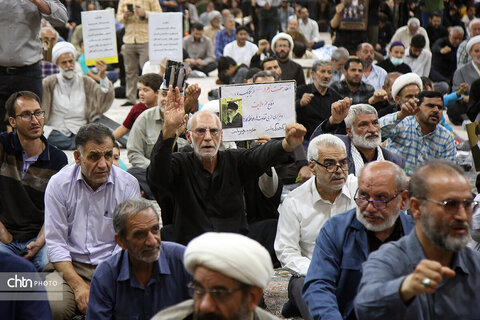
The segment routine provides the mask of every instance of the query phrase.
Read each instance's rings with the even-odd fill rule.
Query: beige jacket
[[[114,89],[112,84],[109,80],[109,87],[107,92],[105,93],[101,90],[100,85],[87,76],[83,76],[85,94],[86,98],[85,115],[87,122],[91,122],[92,118],[96,115],[100,115],[107,111],[111,106],[115,97]],[[49,122],[51,113],[54,89],[57,83],[57,75],[50,75],[43,80],[43,87],[42,108],[45,112],[45,125],[49,125]]]

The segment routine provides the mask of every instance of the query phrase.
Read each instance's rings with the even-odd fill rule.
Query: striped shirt
[[[396,120],[398,112],[386,115],[378,120],[381,128],[382,138],[388,138],[386,148],[391,151],[403,156],[406,161],[406,168],[410,167],[414,167],[429,159],[445,159],[455,162],[456,151],[454,143],[454,139],[451,133],[441,125],[437,125],[434,131],[425,135],[422,134],[420,125],[414,116],[409,116],[400,121]]]

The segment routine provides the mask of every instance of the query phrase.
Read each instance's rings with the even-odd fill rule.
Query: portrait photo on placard
[[[221,107],[221,116],[222,128],[226,129],[237,128],[243,128],[242,107],[242,98],[237,97],[231,98],[226,97],[220,99]]]

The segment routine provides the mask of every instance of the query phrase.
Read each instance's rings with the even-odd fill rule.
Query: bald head
[[[389,189],[390,190],[396,193],[407,188],[406,176],[404,172],[401,167],[394,163],[389,161],[383,160],[379,160],[367,163],[362,170],[359,177],[359,181],[369,180],[374,182],[380,179],[388,181],[391,181]]]

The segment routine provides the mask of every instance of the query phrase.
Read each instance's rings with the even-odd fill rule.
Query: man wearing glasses
[[[272,277],[273,269],[269,253],[257,242],[245,236],[232,233],[220,233],[208,232],[192,240],[185,249],[184,262],[186,270],[192,274],[194,279],[188,286],[193,299],[186,301],[162,311],[151,320],[162,320],[195,319],[199,320],[214,319],[232,320],[237,319],[274,320],[279,318],[258,307],[265,288]]]
[[[199,111],[188,120],[186,138],[193,148],[194,152],[171,153],[176,136],[176,132],[186,120],[182,98],[177,87],[175,91],[169,90],[164,116],[164,125],[151,156],[151,163],[147,171],[148,182],[152,189],[157,189],[160,195],[172,195],[174,200],[173,225],[173,235],[171,240],[185,245],[195,237],[207,231],[235,232],[244,234],[248,233],[243,194],[244,183],[261,175],[270,167],[276,164],[281,155],[292,151],[302,143],[306,129],[300,124],[290,124],[286,126],[286,136],[282,141],[272,140],[262,146],[247,150],[231,150],[219,151],[222,138],[221,123],[219,117],[208,111]]]
[[[366,164],[359,176],[358,187],[355,197],[356,208],[337,215],[328,220],[320,231],[315,243],[315,247],[303,290],[303,296],[314,319],[324,318],[333,319],[355,319],[353,303],[362,274],[362,264],[371,252],[375,251],[384,243],[396,240],[409,233],[413,227],[412,219],[403,213],[407,200],[408,193],[405,174],[399,166],[391,162],[385,161],[375,161]]]
[[[283,267],[288,269],[292,274],[288,288],[289,302],[285,303],[281,314],[288,318],[299,314],[305,319],[311,319],[306,303],[302,298],[302,288],[311,260],[314,249],[315,239],[324,223],[332,216],[347,211],[355,206],[354,197],[357,186],[357,178],[353,175],[348,175],[348,164],[345,145],[341,139],[331,134],[323,134],[310,141],[308,150],[309,168],[314,176],[289,194],[285,199],[279,209],[280,214],[274,246],[277,256]]]
[[[370,255],[364,266],[364,270],[355,302],[355,310],[359,319],[478,319],[478,310],[480,279],[480,254],[467,246],[470,240],[473,208],[478,204],[473,199],[469,183],[462,169],[450,162],[443,160],[433,160],[420,167],[413,176],[409,184],[410,202],[410,209],[415,222],[415,230],[400,240],[384,245],[376,252]]]
[[[28,91],[21,91],[11,95],[6,104],[6,108],[9,118],[9,123],[16,131],[11,133],[4,132],[0,134],[0,243],[0,251],[11,253],[22,256],[32,262],[38,271],[43,271],[44,266],[48,263],[43,225],[44,221],[44,197],[46,185],[51,177],[67,164],[67,158],[64,153],[48,143],[46,139],[42,134],[43,130],[45,112],[40,107],[40,99],[35,93]]]

